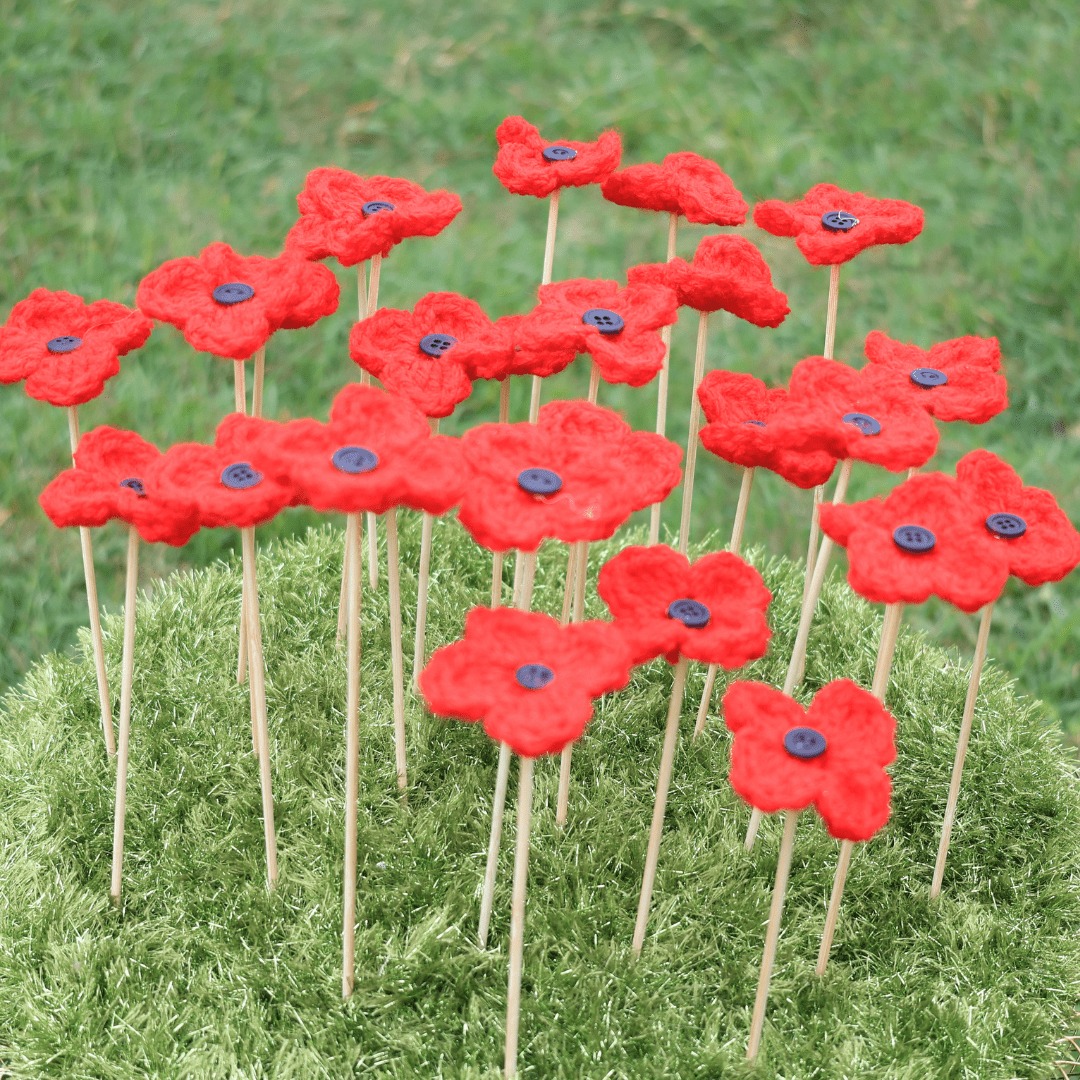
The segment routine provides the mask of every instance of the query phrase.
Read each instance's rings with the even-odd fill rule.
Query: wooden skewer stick
[[[248,637],[246,621],[247,615],[246,592],[246,579],[242,578],[242,586],[238,648],[237,680],[241,685],[247,677],[248,657]],[[234,411],[242,415],[246,415],[246,372],[244,360],[234,360]],[[255,733],[253,728],[253,743],[255,740]]]
[[[367,515],[368,557],[368,571],[370,588],[374,591],[378,586],[377,516],[369,511]],[[365,317],[372,317],[378,308],[382,255],[377,253],[370,259],[370,276],[366,298]],[[371,385],[371,375],[365,371],[361,374],[361,384]]]
[[[563,603],[560,619],[561,625],[566,625],[570,622],[576,579],[576,569],[578,550],[578,543],[571,543],[567,545],[568,552]]]
[[[523,756],[520,760],[516,846],[512,898],[504,1076],[509,1079],[517,1076],[517,1054],[519,1026],[527,877],[528,870],[534,759]]]
[[[590,378],[587,401],[591,404],[596,404],[598,395],[598,390],[600,379],[600,369],[594,360],[590,372]]]
[[[658,387],[656,433],[662,436],[666,434],[666,420],[670,366],[670,351],[672,332],[672,325],[661,327],[661,336],[664,346],[664,354],[662,366],[658,378]],[[679,213],[669,213],[669,221],[667,251],[667,262],[675,258]],[[656,503],[651,507],[649,541],[649,545],[658,544],[662,503]]]
[[[828,359],[833,359],[835,342],[839,286],[840,264],[830,266],[830,273],[826,328],[823,356]]]
[[[579,542],[574,545],[574,575],[575,579],[572,618],[574,624],[582,621],[588,562],[588,542]],[[564,826],[567,817],[570,776],[573,743],[568,743],[562,751],[560,763],[560,777],[557,802],[556,825]]]
[[[404,712],[404,689],[399,557],[397,523],[397,509],[393,508],[385,513],[388,560],[388,580],[393,690],[393,708],[395,739],[395,753],[398,783],[403,799],[407,784],[405,719]]]
[[[422,516],[422,532],[418,579],[417,607],[412,675],[414,685],[419,691],[419,674],[426,661],[426,626],[429,586],[430,563],[433,533],[434,516],[425,511]],[[432,434],[437,436],[439,428],[439,418],[428,418]]]
[[[555,188],[549,199],[549,209],[541,285],[551,284],[559,205],[561,189]],[[536,424],[539,412],[542,378],[535,374],[532,379],[530,402],[529,421]]]
[[[349,514],[346,518],[346,526],[343,550],[342,578],[339,599],[338,619],[336,635],[336,647],[339,648],[345,638],[348,619],[349,585],[350,561],[354,547],[351,538],[351,532],[354,527],[353,515]]]
[[[972,725],[973,717],[981,676],[986,654],[994,601],[983,607],[968,688],[951,778],[946,808],[930,894],[930,899],[936,899],[940,894],[957,804],[963,768]]]
[[[812,512],[805,571],[802,604],[805,605],[813,576],[817,553],[820,530],[820,506],[824,499],[824,485],[817,485],[813,491]]]
[[[361,636],[360,615],[362,580],[361,557],[361,518],[359,513],[348,514],[346,559],[349,569],[348,578],[346,760],[345,821],[343,908],[343,955],[342,996],[347,999],[353,993],[355,962],[355,927],[359,758],[359,707]]]
[[[681,554],[687,554],[689,542],[689,531],[701,410],[697,392],[704,375],[709,316],[708,312],[701,311],[699,315],[699,323],[696,349],[687,448],[683,480],[682,506],[678,549]]]
[[[251,415],[258,418],[263,417],[263,396],[265,369],[265,345],[254,353],[254,371]]]
[[[504,557],[503,552],[495,552],[493,556],[492,591],[491,608],[501,607],[502,581],[502,572]],[[510,391],[510,376],[504,376],[500,384],[499,413],[498,423],[508,423],[509,419]]]

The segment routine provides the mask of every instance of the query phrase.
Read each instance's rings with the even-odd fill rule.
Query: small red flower
[[[460,442],[471,474],[459,511],[459,520],[479,544],[494,551],[535,551],[545,537],[554,537],[566,542],[606,540],[635,511],[663,500],[679,481],[681,448],[658,434],[634,431],[614,412],[579,400],[550,402],[539,410],[538,424],[484,424],[467,431]]]
[[[837,459],[823,451],[806,453],[796,452],[776,438],[774,419],[787,406],[788,394],[784,388],[768,389],[762,381],[750,375],[715,369],[707,375],[699,386],[698,397],[708,423],[700,433],[701,442],[709,451],[734,464],[749,468],[763,467],[777,473],[791,483],[805,490],[823,484],[831,477]]]
[[[894,341],[879,331],[872,331],[865,340],[864,350],[870,364],[862,371],[885,381],[913,403],[919,405],[939,420],[946,422],[961,420],[978,424],[984,423],[1008,406],[1006,379],[998,373],[1001,363],[998,339],[968,336],[937,343],[928,352],[914,345]]]
[[[628,685],[631,663],[625,642],[609,622],[589,621],[563,626],[550,616],[504,608],[473,608],[467,616],[464,639],[437,650],[420,675],[419,685],[432,713],[472,722],[482,720],[485,732],[526,758],[557,753],[580,736],[593,712],[592,699]]]
[[[596,589],[614,616],[616,626],[627,639],[636,665],[663,654],[672,665],[681,657],[735,669],[765,654],[771,634],[764,615],[772,597],[758,571],[730,552],[706,554],[691,565],[688,558],[665,545],[627,547],[600,569]]]
[[[717,163],[691,152],[677,152],[665,156],[662,164],[648,163],[629,167],[611,174],[601,185],[604,199],[623,206],[682,215],[692,223],[722,226],[739,226],[744,223],[748,207],[738,190]]]
[[[54,292],[39,287],[12,308],[7,323],[0,328],[0,383],[11,384],[25,379],[27,395],[59,407],[83,404],[102,393],[105,381],[120,372],[119,357],[142,346],[150,335],[153,323],[139,312],[103,299],[87,305],[82,297],[62,291]]]
[[[146,276],[139,285],[136,302],[144,314],[176,326],[194,349],[225,358],[248,359],[278,330],[309,326],[337,309],[340,288],[330,269],[289,254],[272,259],[240,256],[225,243],[215,242],[203,250],[197,258],[188,256],[168,261]]]
[[[617,130],[605,131],[596,142],[564,141],[552,144],[542,138],[537,128],[519,116],[507,116],[495,131],[499,147],[493,171],[505,188],[512,193],[542,198],[563,187],[602,183],[618,166],[621,156],[621,142]]]
[[[832,184],[818,184],[809,190],[803,198],[789,203],[778,200],[767,200],[755,206],[753,218],[756,225],[775,236],[794,237],[798,248],[811,265],[835,265],[847,262],[869,246],[910,243],[922,230],[925,215],[920,208],[903,200],[875,199],[860,193],[848,192]]]
[[[509,375],[532,375],[547,377],[564,369],[575,359],[578,351],[578,340],[567,336],[561,324],[550,326],[532,320],[529,315],[509,315],[497,319],[490,329],[475,340],[463,345],[461,359],[473,378],[501,379]]]
[[[731,752],[730,782],[737,793],[751,805],[765,813],[804,809],[813,803],[833,838],[858,842],[870,839],[889,819],[891,782],[885,767],[895,760],[895,719],[873,695],[847,679],[837,679],[817,692],[808,709],[767,684],[737,681],[729,686],[722,703],[726,724],[734,734]]]
[[[679,303],[704,313],[724,309],[760,327],[778,327],[789,312],[787,297],[772,286],[770,270],[759,250],[745,238],[728,234],[702,238],[691,263],[677,257],[666,263],[644,264],[628,269],[627,278],[629,285],[665,285],[675,290]]]
[[[436,236],[463,210],[458,195],[442,189],[431,192],[407,180],[383,176],[363,177],[342,169],[324,167],[312,170],[307,176],[304,190],[296,197],[301,216],[286,235],[285,250],[308,260],[320,260],[333,255],[343,266],[350,267],[377,254],[387,256],[393,246],[412,236]]]
[[[158,448],[134,432],[101,426],[83,436],[74,457],[75,465],[55,478],[40,495],[39,502],[54,524],[60,527],[74,526],[99,527],[111,519],[118,518],[136,527],[142,539],[150,543],[162,542],[181,547],[199,527],[198,509],[194,501],[181,490],[157,486],[146,480],[162,456]]]
[[[854,591],[873,602],[921,604],[932,594],[971,613],[998,597],[1007,579],[1009,570],[1007,545],[998,542],[987,529],[965,486],[943,473],[928,473],[915,476],[893,489],[888,496],[848,505],[821,504],[820,515],[821,529],[836,542],[846,547],[849,566],[848,581]]]

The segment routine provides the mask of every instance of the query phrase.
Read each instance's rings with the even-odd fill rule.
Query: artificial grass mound
[[[513,834],[512,783],[489,950],[474,945],[497,750],[478,726],[434,720],[409,696],[409,805],[399,805],[394,774],[385,574],[378,596],[364,589],[357,977],[353,1000],[340,1001],[345,665],[334,645],[343,539],[327,528],[262,552],[259,560],[281,883],[268,895],[246,688],[235,681],[239,576],[234,566],[172,576],[139,603],[122,910],[108,903],[114,773],[102,745],[92,662],[47,655],[4,702],[0,764],[0,834],[4,847],[0,960],[0,1065],[17,1078],[492,1077],[501,1075]],[[887,702],[899,721],[893,821],[853,858],[830,967],[823,981],[812,974],[839,847],[810,812],[801,817],[761,1056],[752,1067],[743,1060],[775,868],[778,822],[767,820],[754,852],[742,848],[748,812],[726,783],[728,736],[714,706],[704,738],[689,741],[705,669],[691,670],[648,934],[640,961],[629,952],[671,677],[662,661],[637,670],[627,691],[604,698],[574,757],[568,827],[554,826],[557,761],[538,765],[528,890],[520,1074],[542,1078],[743,1077],[1049,1077],[1080,994],[1080,786],[1074,764],[1033,703],[1016,699],[1007,675],[989,665],[983,677],[942,899],[931,905],[928,893],[969,667],[914,633],[901,633]],[[800,698],[840,675],[869,686],[881,619],[835,576],[823,592]],[[428,648],[459,637],[466,609],[489,598],[490,561],[451,520],[435,523]],[[751,554],[773,592],[773,649],[743,674],[780,683],[797,622],[803,579],[799,565]],[[559,612],[564,550],[552,544],[540,554],[535,607]],[[403,606],[414,602],[419,529],[414,515],[402,515]],[[121,622],[106,619],[109,672],[119,686]],[[621,545],[623,541],[593,546],[589,576]],[[594,593],[586,614],[604,614]]]

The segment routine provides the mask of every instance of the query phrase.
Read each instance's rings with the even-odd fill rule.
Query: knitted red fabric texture
[[[377,254],[388,255],[392,247],[411,236],[436,236],[462,211],[459,196],[442,189],[429,192],[419,185],[403,179],[381,176],[364,177],[342,169],[324,167],[312,170],[306,178],[304,190],[296,196],[301,216],[286,235],[285,250],[309,260],[320,260],[333,255],[343,266],[350,267]],[[389,203],[391,208],[383,207],[365,216],[363,207],[372,203]]]
[[[484,424],[465,432],[461,443],[471,474],[460,508],[459,520],[480,545],[499,552],[515,548],[534,552],[544,538],[553,537],[567,542],[607,539],[633,512],[663,500],[680,480],[681,448],[663,437],[649,432],[635,432],[613,411],[578,400],[550,402],[539,410],[538,424]],[[529,470],[545,470],[554,473],[562,485],[549,494],[532,494],[518,480]]]
[[[537,128],[519,116],[507,116],[495,131],[499,149],[492,171],[510,193],[544,198],[559,188],[601,183],[618,167],[621,156],[621,141],[617,130],[606,131],[594,142],[568,141],[550,142],[542,138]],[[571,160],[550,161],[543,158],[543,150],[553,146],[565,147],[577,152]]]
[[[947,422],[960,420],[983,424],[1008,406],[1006,379],[997,372],[1001,365],[1000,349],[997,339],[968,336],[937,343],[927,351],[916,346],[895,341],[879,331],[872,331],[865,340],[864,351],[870,362],[862,371],[886,382],[914,404],[918,404],[939,420]],[[924,386],[918,384],[910,376],[920,369],[932,369],[945,375],[948,381],[942,385]]]
[[[824,484],[832,474],[837,459],[823,451],[798,453],[776,439],[773,419],[787,406],[788,392],[782,388],[768,389],[762,381],[750,375],[721,370],[716,370],[706,375],[699,387],[698,397],[708,423],[700,432],[701,442],[706,449],[729,462],[746,467],[762,467],[777,473],[790,483],[804,489]]]
[[[139,312],[103,299],[87,305],[82,297],[62,291],[54,292],[39,287],[12,308],[7,323],[0,328],[0,383],[8,384],[26,380],[27,395],[59,407],[83,404],[102,393],[105,381],[120,372],[119,357],[141,346],[150,335],[153,323]],[[58,351],[49,351],[50,341]]]
[[[197,258],[188,256],[170,260],[145,277],[139,285],[136,302],[143,313],[178,327],[191,347],[223,358],[246,359],[265,344],[276,330],[306,327],[338,309],[339,287],[333,273],[326,267],[289,254],[270,259],[258,256],[242,257],[223,242],[212,243]],[[214,299],[214,289],[229,283],[242,283],[255,291],[252,296],[239,302],[223,303]]]
[[[747,803],[768,814],[781,810],[802,810],[813,803],[833,838],[852,841],[868,840],[887,822],[890,811],[891,780],[885,769],[895,758],[895,719],[873,695],[846,679],[838,679],[820,689],[807,709],[766,683],[736,682],[730,685],[721,703],[727,725],[733,732],[730,779],[733,788]],[[825,748],[817,757],[801,758],[785,748],[785,735],[797,728],[809,728],[824,737]]]
[[[789,203],[778,200],[768,200],[754,206],[753,221],[763,230],[777,236],[794,237],[798,248],[811,265],[833,265],[847,262],[869,246],[909,243],[923,230],[924,214],[919,207],[901,200],[871,198],[861,193],[848,192],[832,184],[818,184],[809,190],[803,198]],[[832,231],[823,224],[823,215],[839,210],[858,219],[858,223],[847,231]]]
[[[744,224],[748,208],[739,191],[717,163],[691,152],[677,152],[665,156],[662,164],[648,163],[629,167],[613,173],[604,181],[601,188],[604,198],[619,205],[648,210],[679,214],[692,223],[722,226],[738,226]]]
[[[787,297],[772,286],[770,270],[759,250],[745,238],[728,234],[703,237],[690,264],[679,257],[665,263],[639,265],[626,271],[629,285],[665,285],[675,290],[680,305],[708,312],[723,309],[758,326],[778,327],[789,312]]]
[[[592,700],[608,692],[623,688],[629,682],[630,660],[623,637],[608,623],[592,621],[562,626],[550,616],[511,609],[472,608],[466,619],[464,639],[436,651],[420,675],[419,686],[433,713],[473,722],[481,720],[490,738],[507,743],[516,753],[528,757],[557,753],[580,736],[593,712]],[[525,688],[517,677],[518,670],[530,665],[542,665],[552,677],[539,689]]]
[[[681,657],[735,669],[765,654],[771,634],[764,615],[772,597],[758,571],[730,552],[710,553],[691,564],[687,557],[664,545],[627,547],[600,569],[596,589],[614,616],[616,626],[628,640],[635,665],[663,654],[672,665]],[[692,627],[668,613],[673,602],[690,599],[707,608],[707,623]]]
[[[1023,486],[1022,480],[1008,464],[989,451],[979,449],[966,454],[957,464],[957,477],[977,507],[977,516],[984,525],[987,517],[1003,512],[1023,518],[1027,530],[1021,536],[1003,537],[990,534],[1007,559],[1010,573],[1032,586],[1062,579],[1080,563],[1080,536],[1051,493],[1042,489]]]
[[[152,543],[163,542],[176,546],[182,546],[199,527],[198,509],[193,499],[181,491],[153,485],[146,479],[162,456],[157,447],[145,441],[135,432],[102,426],[82,436],[74,457],[75,465],[55,478],[40,495],[39,503],[55,525],[97,527],[116,517],[136,527],[143,540]]]
[[[822,357],[809,357],[796,364],[790,380],[788,405],[774,420],[775,437],[793,449],[803,452],[824,451],[839,459],[851,458],[880,465],[893,472],[923,465],[936,451],[939,435],[933,420],[924,409],[910,403],[905,393],[842,363]],[[873,434],[843,417],[854,415],[870,418],[881,427]]]
[[[475,340],[464,344],[461,358],[474,378],[501,379],[508,375],[534,375],[546,377],[562,370],[575,359],[578,349],[578,336],[568,337],[561,322],[550,325],[530,319],[530,315],[510,315],[499,318],[490,329]]]
[[[876,498],[849,505],[821,504],[820,517],[821,529],[836,542],[846,547],[849,566],[848,581],[853,590],[873,602],[921,604],[933,594],[967,612],[974,612],[1000,595],[1009,573],[1007,544],[997,541],[987,528],[964,485],[942,473],[918,474],[897,487],[884,499]],[[893,536],[903,526],[918,526],[932,533],[934,542],[932,549],[913,553],[901,548]]]

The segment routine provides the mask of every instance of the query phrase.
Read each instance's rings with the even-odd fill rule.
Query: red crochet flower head
[[[1080,563],[1080,536],[1051,493],[1038,488],[1023,486],[1022,480],[1008,464],[989,451],[979,449],[966,454],[957,464],[957,478],[977,508],[977,514],[1007,560],[1010,573],[1033,587],[1062,579]]]
[[[768,200],[754,206],[753,221],[763,230],[777,236],[794,237],[798,248],[811,265],[835,265],[848,261],[870,246],[908,243],[920,234],[925,216],[919,207],[901,200],[875,199],[860,193],[851,193],[831,184],[817,184],[802,199],[788,203],[778,200]]]
[[[547,377],[562,370],[574,360],[577,354],[579,341],[576,336],[568,336],[562,323],[557,321],[551,325],[531,319],[529,315],[508,315],[498,319],[489,330],[473,341],[463,344],[460,358],[473,378],[501,379],[509,375],[532,375]]]
[[[134,432],[101,426],[83,436],[74,457],[75,465],[55,478],[40,495],[39,503],[57,527],[75,526],[98,527],[114,517],[134,526],[145,541],[152,543],[163,542],[176,546],[182,546],[199,527],[198,509],[193,499],[179,489],[152,484],[148,478],[162,456],[158,449]]]
[[[914,345],[894,341],[879,331],[872,331],[865,340],[864,351],[870,362],[863,372],[883,381],[914,404],[919,405],[939,420],[947,422],[960,420],[983,424],[1008,406],[1006,380],[998,371],[1001,365],[1000,350],[997,339],[968,336],[937,343],[927,352]]]
[[[432,713],[474,722],[481,719],[489,737],[507,743],[518,754],[529,758],[558,752],[580,736],[593,712],[592,699],[623,687],[629,682],[630,659],[624,639],[609,623],[590,621],[563,626],[549,616],[510,609],[473,608],[467,616],[464,639],[436,651],[420,676],[419,685]]]
[[[921,604],[933,594],[970,613],[998,597],[1008,577],[1008,545],[998,543],[986,528],[963,485],[943,473],[928,473],[915,476],[893,489],[885,499],[876,498],[849,505],[822,504],[820,511],[821,529],[836,542],[846,547],[849,566],[848,581],[853,590],[873,602]]]
[[[538,424],[485,424],[467,431],[460,441],[471,473],[459,513],[460,521],[480,545],[499,552],[515,548],[534,552],[546,536],[568,542],[607,539],[635,511],[663,500],[680,479],[681,448],[658,434],[633,431],[615,412],[577,400],[552,402],[540,408]]]
[[[0,384],[26,380],[27,395],[62,408],[85,403],[102,393],[105,381],[120,372],[119,357],[141,346],[151,333],[153,323],[144,314],[103,299],[87,305],[80,296],[38,288],[12,308],[7,323],[0,328]]]
[[[727,725],[734,735],[731,751],[730,783],[746,802],[767,814],[781,810],[801,810],[813,803],[834,839],[866,841],[887,822],[890,811],[891,780],[885,769],[895,758],[895,719],[873,695],[845,678],[829,683],[816,694],[808,709],[769,685],[752,682],[735,682],[730,685],[721,704]]]
[[[301,216],[286,236],[285,249],[305,259],[318,260],[334,255],[343,266],[350,267],[377,254],[387,256],[393,246],[412,236],[435,236],[445,228],[462,209],[460,197],[446,190],[427,191],[421,186],[406,180],[383,176],[363,177],[342,169],[324,167],[312,170],[307,176],[304,190],[296,197]]]
[[[665,285],[675,290],[680,305],[708,313],[722,308],[760,327],[778,327],[790,311],[786,295],[772,287],[770,270],[760,252],[750,241],[738,236],[725,234],[703,237],[690,264],[678,257],[666,263],[643,264],[626,271],[629,285]]]
[[[194,349],[225,358],[246,359],[266,343],[270,336],[279,329],[293,329],[309,326],[337,309],[340,288],[330,269],[289,254],[270,259],[257,256],[241,257],[226,244],[218,241],[203,249],[198,258],[187,256],[168,261],[142,279],[137,292],[137,305],[146,315],[175,325]]]
[[[615,130],[605,131],[596,142],[564,141],[552,144],[542,138],[537,128],[519,116],[507,116],[495,131],[499,147],[493,171],[505,188],[512,193],[542,198],[563,187],[602,183],[618,166],[621,156],[621,140]]]
[[[679,152],[666,155],[662,164],[648,163],[630,167],[613,173],[603,182],[601,191],[605,199],[619,205],[683,215],[692,223],[722,226],[738,226],[744,223],[748,207],[738,190],[717,163],[691,152]]]
[[[730,552],[707,554],[691,565],[687,557],[664,545],[627,547],[601,568],[596,587],[630,645],[635,665],[663,654],[672,665],[681,657],[735,669],[765,654],[771,634],[764,615],[772,597],[758,571]]]
[[[749,468],[763,467],[777,473],[790,483],[804,489],[824,484],[832,474],[837,459],[823,451],[804,453],[796,452],[776,437],[774,419],[787,406],[788,392],[782,388],[768,389],[762,381],[750,375],[715,369],[704,378],[698,389],[698,397],[708,423],[700,433],[701,442],[709,451],[734,464]]]

